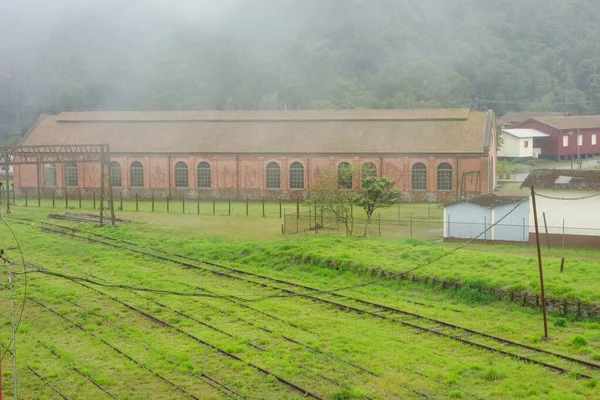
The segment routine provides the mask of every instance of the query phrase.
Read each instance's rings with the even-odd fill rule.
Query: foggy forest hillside
[[[597,0],[185,0],[115,0],[93,1],[69,0],[5,0],[0,3],[0,137],[17,137],[28,129],[41,113],[54,113],[64,110],[128,109],[135,110],[372,108],[467,107],[494,110],[499,114],[509,110],[553,110],[587,114],[600,112],[600,6]]]

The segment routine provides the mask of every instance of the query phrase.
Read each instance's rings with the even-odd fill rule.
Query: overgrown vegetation
[[[568,375],[562,375],[425,334],[417,334],[396,324],[341,311],[303,298],[281,299],[249,304],[256,311],[219,299],[195,299],[143,293],[136,295],[121,290],[99,289],[207,342],[228,350],[242,359],[261,366],[327,398],[388,397],[411,398],[413,389],[424,390],[433,398],[466,398],[469,391],[481,397],[504,399],[534,392],[557,398],[597,397],[597,386]],[[100,395],[99,389],[35,342],[38,338],[120,398],[176,398],[182,395],[152,374],[107,347],[107,342],[193,393],[219,398],[198,376],[205,373],[244,394],[267,399],[303,398],[300,394],[286,389],[271,375],[265,375],[239,361],[232,360],[93,291],[72,282],[30,274],[29,295],[82,326],[82,330],[30,301],[19,332],[19,375],[22,398],[52,398],[55,394],[24,367],[26,362],[72,398],[93,398]],[[20,224],[9,218],[29,261],[57,271],[131,285],[188,291],[195,285],[215,293],[267,294],[266,288],[195,271],[108,247],[40,232],[38,223]],[[263,274],[325,289],[372,280],[352,271],[317,267],[307,260],[290,263],[286,250],[299,256],[301,240],[265,242],[260,252],[256,252],[257,241],[227,240],[202,236],[200,232],[138,222],[116,228],[99,229],[89,224],[76,226],[139,243],[143,247],[173,251],[223,262]],[[506,303],[456,302],[450,292],[405,283],[385,282],[356,289],[349,294],[528,343],[539,343],[540,320],[536,311],[520,309]],[[594,341],[597,322],[573,321],[569,327],[551,331],[554,340],[537,344],[553,350],[589,359],[600,350]],[[313,249],[343,255],[344,249],[375,248],[388,254],[399,250],[391,240],[383,244],[370,239],[342,238],[304,238]],[[285,336],[376,372],[380,377],[363,374],[344,363],[284,340]],[[5,343],[9,335],[8,290],[0,291],[4,312],[0,312],[5,328],[0,331],[0,340]],[[414,240],[401,243],[403,251],[431,246]],[[230,337],[171,310],[171,308],[225,331]],[[6,230],[0,230],[0,239],[9,244],[12,235]],[[10,395],[10,379],[4,379],[5,394]],[[18,295],[22,295],[22,277],[17,280]],[[336,380],[342,387],[323,379],[320,375]],[[7,252],[12,258],[17,250],[10,247]],[[264,316],[267,312],[280,320]]]

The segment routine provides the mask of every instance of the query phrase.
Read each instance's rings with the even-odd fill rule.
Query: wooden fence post
[[[200,195],[198,192],[197,199],[197,215],[200,215]]]
[[[156,211],[155,210],[155,197],[154,192],[152,192],[151,199],[152,212]]]
[[[136,212],[139,212],[139,196],[137,192],[136,193],[135,199],[136,205]]]
[[[93,189],[92,194],[93,192],[93,208],[95,211],[96,207],[96,193]]]
[[[182,193],[182,213],[185,214],[185,193]]]
[[[79,205],[78,203],[80,210],[82,207],[82,202],[81,189],[78,189],[78,201]]]
[[[249,200],[247,195],[246,200],[246,216],[249,216]]]
[[[171,212],[170,211],[170,195],[168,194],[166,198],[167,213]]]
[[[231,216],[231,199],[232,198],[228,197],[228,215]]]
[[[123,192],[124,191],[120,190],[120,211],[123,211]]]
[[[53,190],[52,193],[52,207],[55,208],[55,190]]]
[[[265,218],[265,200],[263,196],[262,201],[262,210],[263,218]]]
[[[65,188],[65,208],[66,208],[70,207],[68,205],[68,189]]]
[[[27,189],[24,190],[25,194],[25,207],[28,207],[28,193]]]
[[[217,215],[216,214],[216,208],[215,197],[213,194],[213,216]]]
[[[282,219],[282,200],[280,195],[279,202],[279,207],[280,219]]]

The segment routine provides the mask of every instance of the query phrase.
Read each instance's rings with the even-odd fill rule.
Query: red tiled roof
[[[572,116],[550,117],[537,117],[533,119],[542,123],[560,130],[577,129],[591,129],[600,128],[600,116],[597,115],[593,116]]]
[[[121,153],[484,153],[489,147],[493,136],[494,112],[470,112],[464,109],[454,110],[437,110],[352,110],[330,111],[201,111],[183,112],[179,111],[139,112],[66,112],[56,116],[44,116],[23,141],[23,145],[91,144],[106,143],[110,144],[112,152]]]

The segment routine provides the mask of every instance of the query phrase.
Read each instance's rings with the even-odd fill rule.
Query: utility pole
[[[540,282],[541,292],[541,298],[543,314],[544,326],[544,338],[548,339],[547,315],[545,294],[544,287],[543,270],[541,252],[540,242],[539,237],[539,228],[538,223],[536,202],[534,186],[531,186],[531,191],[533,211],[535,230],[537,250],[539,269]]]

